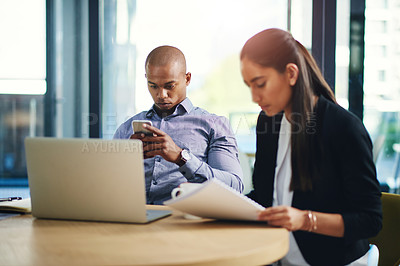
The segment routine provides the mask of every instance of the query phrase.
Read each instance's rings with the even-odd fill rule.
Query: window
[[[18,1],[0,1],[0,30],[2,37],[0,44],[0,158],[0,178],[7,180],[18,178],[26,178],[26,165],[23,144],[25,136],[33,136],[42,135],[44,130],[43,101],[46,90],[46,65],[45,34],[46,30],[45,17],[45,0],[22,0]]]
[[[349,105],[348,101],[349,79],[349,65],[350,53],[349,49],[350,35],[350,0],[337,0],[337,14],[336,37],[336,53],[335,57],[336,62],[335,77],[335,95],[338,103],[343,107],[347,109]]]
[[[400,56],[397,49],[400,45],[400,30],[398,26],[400,22],[399,14],[400,8],[397,1],[391,0],[366,0],[365,53],[364,86],[364,122],[373,140],[383,139],[381,151],[377,160],[377,172],[379,180],[384,183],[387,183],[392,191],[399,186],[399,178],[396,177],[396,165],[400,162],[399,155],[396,156],[396,152],[394,148],[395,144],[400,142],[400,74]]]
[[[27,185],[27,179],[24,146],[24,138],[28,136],[84,137],[88,135],[88,47],[87,43],[88,27],[87,18],[88,8],[87,1],[76,1],[62,0],[56,1],[34,0],[20,0],[18,1],[0,1],[0,30],[3,36],[0,46],[0,185]],[[50,21],[45,21],[49,14],[54,18]],[[54,104],[54,109],[49,109],[48,103]],[[49,61],[52,66],[45,66]],[[48,129],[54,126],[54,130]],[[48,75],[50,69],[52,74]]]
[[[387,46],[385,45],[381,45],[377,47],[378,55],[378,56],[383,57],[387,57]]]
[[[383,82],[386,80],[386,71],[384,70],[378,70],[377,75],[378,73],[378,81]]]
[[[104,31],[103,70],[104,74],[103,87],[103,137],[112,138],[117,126],[138,112],[149,109],[154,104],[148,92],[144,69],[145,59],[150,51],[160,45],[170,45],[180,48],[187,58],[187,70],[192,73],[192,80],[188,88],[188,96],[196,106],[202,107],[210,112],[230,118],[232,127],[238,138],[239,148],[247,152],[255,152],[255,136],[254,131],[259,107],[251,101],[250,91],[243,82],[240,74],[239,53],[246,40],[259,31],[271,27],[287,28],[287,1],[259,0],[237,1],[191,0],[189,6],[185,0],[119,0],[110,6],[105,0],[104,13]],[[298,26],[296,33],[304,39],[311,35],[311,27],[304,29]],[[302,8],[295,16],[300,20],[305,10],[311,26],[311,11],[298,4]],[[307,42],[310,44],[311,36]]]

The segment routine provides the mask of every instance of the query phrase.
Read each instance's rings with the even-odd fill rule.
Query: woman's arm
[[[344,224],[342,215],[328,213],[316,212],[305,210],[299,210],[299,209],[287,206],[276,206],[267,208],[260,212],[258,219],[263,221],[267,221],[269,225],[284,227],[290,231],[294,231],[301,230],[336,237],[344,237]]]

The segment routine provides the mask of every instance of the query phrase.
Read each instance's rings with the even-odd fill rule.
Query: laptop
[[[170,215],[172,211],[162,210],[146,210],[146,198],[142,146],[142,142],[138,140],[67,139],[50,138],[26,138],[25,143],[28,177],[31,197],[32,215],[40,218],[114,222],[133,223],[147,223]]]

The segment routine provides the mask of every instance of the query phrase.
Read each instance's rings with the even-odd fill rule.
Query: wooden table
[[[270,227],[264,224],[254,223],[230,222],[215,221],[210,219],[190,220],[183,218],[182,212],[174,211],[172,216],[147,224],[131,224],[71,221],[36,219],[29,215],[24,215],[5,219],[0,222],[0,265],[214,265],[265,265],[280,259],[287,253],[289,245],[289,237],[286,229]],[[168,208],[162,206],[148,208]]]

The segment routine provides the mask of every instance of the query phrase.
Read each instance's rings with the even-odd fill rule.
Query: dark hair
[[[290,121],[292,125],[291,143],[292,151],[291,157],[292,171],[291,190],[311,191],[313,187],[313,182],[317,177],[317,169],[313,164],[313,159],[316,155],[310,146],[316,144],[315,134],[307,134],[307,126],[311,123],[316,123],[309,120],[314,118],[313,96],[323,96],[332,102],[336,102],[334,95],[322,74],[314,59],[303,45],[294,39],[290,33],[281,29],[271,28],[258,33],[248,40],[243,47],[240,55],[240,59],[246,58],[263,67],[272,67],[282,74],[286,69],[287,64],[292,63],[296,64],[299,70],[298,78],[295,85],[293,86],[291,102],[292,105]]]

